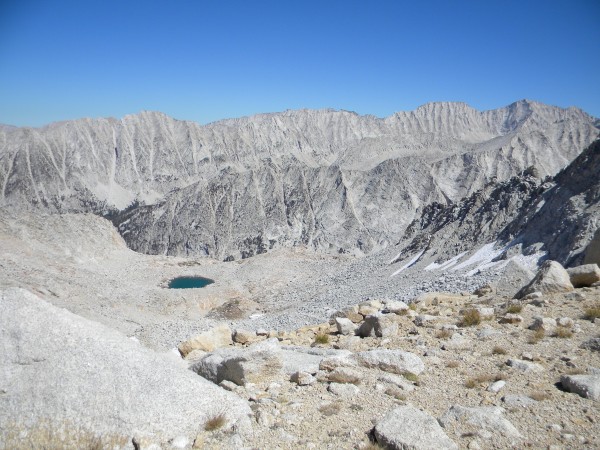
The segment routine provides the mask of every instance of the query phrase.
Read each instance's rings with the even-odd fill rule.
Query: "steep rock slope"
[[[536,170],[531,168],[505,182],[494,182],[459,202],[446,206],[435,202],[425,207],[421,216],[408,227],[404,240],[398,244],[403,247],[398,260],[419,252],[427,253],[440,261],[447,260],[471,249],[492,242],[497,242],[497,247],[506,247],[498,259],[506,258],[519,253],[530,254],[540,251],[545,252],[545,257],[569,266],[583,263],[589,245],[600,226],[600,139],[588,147],[570,164],[554,177],[539,178]]]
[[[526,247],[540,242],[544,244],[543,249],[548,252],[548,257],[567,266],[582,264],[588,252],[588,247],[594,236],[600,229],[600,140],[596,140],[568,166],[554,178],[556,185],[546,193],[540,201],[536,203],[534,209],[524,210],[499,237],[504,240],[516,235],[515,241]]]
[[[305,245],[322,250],[365,254],[398,240],[420,206],[433,202],[455,201],[478,190],[495,177],[502,181],[534,164],[542,175],[553,174],[577,156],[579,150],[592,142],[598,133],[593,118],[575,108],[563,109],[522,100],[499,110],[480,112],[461,103],[433,103],[383,119],[344,111],[302,110],[221,121],[204,126],[191,122],[177,121],[159,113],[143,113],[121,119],[89,119],[53,124],[40,129],[0,128],[0,205],[22,209],[27,207],[58,211],[91,211],[110,214],[131,248],[153,254],[208,255],[223,259],[234,259],[261,253],[275,246]]]

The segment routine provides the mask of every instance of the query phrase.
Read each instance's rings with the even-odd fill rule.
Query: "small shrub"
[[[564,338],[570,338],[573,336],[573,332],[568,328],[559,326],[558,328],[557,326],[555,333],[554,332],[554,337],[566,339]]]
[[[419,382],[419,376],[411,372],[404,372],[402,375],[406,380],[417,383]]]
[[[456,360],[451,360],[446,363],[446,367],[451,368],[455,368],[459,367],[460,363]]]
[[[505,355],[508,353],[506,349],[502,347],[498,346],[495,346],[492,350],[492,354],[497,355]]]
[[[225,425],[226,421],[226,416],[222,413],[219,414],[208,419],[204,426],[204,430],[207,431],[213,431],[217,430],[221,428]]]
[[[330,339],[330,338],[329,334],[322,332],[320,332],[315,335],[315,341],[313,341],[317,344],[328,344]]]
[[[507,309],[507,313],[513,314],[517,314],[521,312],[523,308],[523,306],[519,304],[511,304]]]
[[[588,320],[593,320],[599,318],[600,318],[600,306],[596,306],[598,307],[589,307],[585,309],[585,311],[584,318]]]
[[[390,396],[400,401],[405,401],[406,397],[401,389],[395,386],[394,387],[390,387],[386,389],[385,394]]]
[[[443,330],[439,330],[436,334],[436,337],[439,339],[447,339],[452,337],[453,333],[451,330],[447,329],[441,329]]]
[[[544,330],[540,328],[541,329],[536,330],[529,336],[528,343],[531,344],[536,344],[540,341],[545,337],[545,332]]]
[[[463,314],[463,316],[460,322],[460,326],[464,327],[469,326],[475,326],[481,323],[481,315],[478,310],[474,309],[467,309]]]

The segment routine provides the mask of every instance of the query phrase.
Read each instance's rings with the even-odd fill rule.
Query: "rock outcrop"
[[[438,423],[437,420],[428,414],[412,406],[408,406],[399,407],[389,412],[375,427],[374,432],[378,442],[390,449],[397,450],[409,449],[422,450],[434,449],[456,450],[459,448],[445,433]]]
[[[11,288],[0,293],[0,387],[0,448],[72,448],[107,447],[132,448],[132,442],[161,445],[178,440],[190,446],[207,421],[223,415],[223,427],[249,432],[251,411],[247,402],[199,377],[172,358],[152,352],[118,332],[51,305],[27,291]]]
[[[515,298],[521,298],[534,292],[540,292],[544,294],[564,292],[569,292],[575,290],[571,283],[569,274],[559,262],[549,260],[543,263],[535,277],[529,284],[525,286],[516,294]]]

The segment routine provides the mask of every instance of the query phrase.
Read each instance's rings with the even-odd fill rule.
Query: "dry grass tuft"
[[[548,399],[552,397],[549,393],[542,391],[533,391],[535,392],[531,392],[528,396],[534,400],[539,401],[543,401]]]
[[[589,307],[585,309],[584,313],[584,319],[590,320],[594,320],[595,319],[600,318],[600,306],[596,306],[592,307]]]
[[[330,340],[330,338],[329,334],[322,332],[318,332],[315,336],[315,341],[314,339],[315,344],[328,344]]]
[[[452,330],[446,329],[441,329],[443,330],[439,330],[436,334],[436,337],[439,339],[448,339],[452,337],[454,333],[453,332]]]
[[[402,375],[406,380],[417,383],[419,382],[419,376],[411,372],[404,372]]]
[[[446,367],[451,368],[456,368],[460,366],[460,365],[459,361],[455,360],[451,360],[446,363]]]
[[[401,389],[395,386],[391,387],[389,387],[385,390],[385,394],[390,396],[400,401],[405,401],[406,397]]]
[[[571,338],[573,336],[573,332],[567,327],[558,326],[556,329],[553,336],[559,338],[563,338],[563,339],[567,338]]]
[[[494,348],[492,350],[492,354],[495,355],[505,355],[509,352],[504,348],[499,346],[494,346]]]
[[[503,374],[489,375],[491,374],[483,374],[467,379],[464,386],[470,389],[474,388],[483,384],[487,384],[504,379],[505,379],[505,375]]]
[[[207,420],[204,426],[204,430],[207,431],[214,431],[220,429],[225,425],[226,421],[226,419],[225,414],[221,413],[217,415],[212,417]]]
[[[463,327],[475,326],[481,323],[481,315],[478,310],[474,309],[469,309],[464,312],[459,325]]]
[[[511,304],[507,309],[507,313],[516,314],[521,312],[523,308],[523,306],[519,304]]]
[[[540,341],[545,337],[545,332],[544,330],[540,328],[541,329],[536,330],[529,336],[528,343],[531,344],[536,344]]]

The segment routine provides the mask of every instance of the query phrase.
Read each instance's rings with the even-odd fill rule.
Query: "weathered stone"
[[[334,312],[330,317],[329,322],[331,325],[335,325],[335,317],[341,317],[350,319],[353,323],[359,323],[363,321],[363,317],[358,311],[358,306],[354,305],[338,311]]]
[[[450,408],[439,420],[440,424],[445,428],[456,428],[458,432],[462,434],[474,432],[483,438],[492,439],[496,433],[506,437],[515,438],[521,438],[522,436],[512,423],[503,417],[503,409],[498,407],[466,407],[455,405]]]
[[[489,326],[484,326],[482,329],[477,332],[477,337],[480,339],[486,340],[494,337],[495,336],[502,334],[502,332],[493,328]]]
[[[502,397],[502,401],[508,406],[515,407],[526,407],[536,405],[537,401],[525,395],[520,395],[510,394]]]
[[[574,326],[575,325],[574,320],[568,317],[564,317],[556,319],[556,324],[559,326],[564,327],[568,327],[570,328]]]
[[[600,352],[600,337],[596,337],[598,338],[592,338],[586,341],[581,344],[581,348],[586,349],[592,351]]]
[[[232,344],[232,331],[226,324],[222,324],[181,343],[177,346],[179,350],[184,357],[193,350],[201,350],[210,352],[218,348],[226,347]]]
[[[546,332],[553,332],[557,325],[555,319],[549,318],[545,318],[541,316],[533,316],[533,323],[529,327],[530,330],[542,330]]]
[[[416,388],[410,383],[402,376],[391,374],[384,374],[378,378],[378,380],[387,383],[391,384],[406,392],[411,392]]]
[[[583,265],[567,269],[567,273],[569,274],[570,280],[574,287],[579,288],[579,287],[590,286],[595,283],[600,281],[600,267],[596,264],[586,264]]]
[[[398,350],[377,349],[358,353],[352,356],[361,366],[372,368],[378,368],[384,371],[399,374],[411,373],[417,375],[425,370],[424,364],[418,356],[412,353]]]
[[[555,261],[549,260],[543,263],[533,280],[516,294],[515,298],[521,298],[531,293],[538,291],[544,294],[559,293],[573,291],[574,288],[570,280],[570,276],[561,264]]]
[[[600,375],[563,375],[561,378],[561,383],[564,389],[570,392],[576,393],[582,397],[598,401],[600,401]]]
[[[397,335],[398,331],[398,324],[395,320],[396,315],[378,313],[376,314],[367,316],[363,324],[358,328],[357,333],[360,337],[389,337]]]
[[[242,386],[248,383],[255,383],[268,381],[281,375],[283,366],[280,356],[281,351],[278,344],[277,339],[271,339],[251,345],[244,349],[219,349],[208,355],[190,369],[207,379],[217,384],[224,380],[228,380]]]
[[[280,357],[283,362],[283,371],[290,375],[295,372],[300,371],[311,373],[316,373],[322,360],[332,357],[339,358],[343,358],[352,354],[350,351],[325,348],[284,345],[281,349]]]
[[[344,383],[359,384],[363,377],[362,373],[355,369],[347,367],[338,367],[329,373],[328,378],[329,381],[337,383]]]
[[[507,383],[503,380],[499,380],[495,382],[488,386],[487,391],[495,393],[497,393],[502,389],[503,389],[506,384]]]
[[[523,322],[523,317],[517,314],[507,313],[501,318],[499,322],[503,324],[518,324],[522,322]]]
[[[300,386],[303,386],[312,384],[316,382],[316,378],[311,374],[306,372],[300,371],[294,373],[291,377],[291,381],[296,383]]]
[[[405,302],[401,301],[388,301],[385,306],[385,310],[398,315],[404,315],[409,309],[409,307]]]
[[[225,413],[226,427],[235,426],[240,430],[249,430],[251,411],[247,402],[187,370],[185,362],[155,352],[131,340],[119,332],[56,307],[25,290],[13,288],[0,292],[0,426],[0,441],[8,448],[38,448],[22,435],[17,442],[6,441],[9,426],[22,427],[24,432],[31,426],[43,425],[59,431],[68,423],[71,430],[85,430],[93,436],[119,436],[131,443],[133,437],[143,436],[147,447],[175,440],[182,442],[181,435],[192,441],[200,427],[211,417],[221,412]],[[78,448],[77,443],[59,442],[47,442],[48,448]]]
[[[356,367],[357,363],[354,359],[349,356],[352,353],[348,352],[348,354],[337,356],[325,357],[320,361],[319,366],[319,370],[331,371],[339,367]]]
[[[328,391],[335,395],[346,398],[352,398],[359,394],[360,390],[358,387],[353,384],[350,384],[333,382],[328,386]]]
[[[458,450],[459,447],[449,438],[434,418],[428,414],[410,405],[398,407],[391,411],[375,426],[374,433],[378,443],[391,450],[403,450],[407,449],[422,450],[438,449],[453,450]]]
[[[470,339],[468,339],[461,335],[457,333],[455,333],[447,340],[443,342],[442,347],[443,350],[463,350],[472,348],[472,343]]]
[[[256,339],[256,334],[247,330],[237,329],[233,332],[233,341],[237,343],[244,344],[249,343]]]
[[[357,326],[350,319],[343,317],[335,317],[335,323],[337,327],[338,333],[345,335],[354,335],[356,331]]]
[[[514,359],[510,359],[509,359],[506,364],[522,372],[528,373],[531,372],[541,372],[545,370],[544,367],[539,364],[527,361]]]
[[[425,315],[418,315],[414,320],[414,324],[417,326],[421,327],[426,325],[439,319],[439,316],[428,315],[424,314]]]
[[[478,306],[474,308],[479,312],[481,319],[490,319],[494,318],[495,314],[495,312],[494,308]]]
[[[368,304],[364,304],[359,306],[358,311],[363,317],[367,317],[367,316],[376,314],[379,310],[379,309]]]

